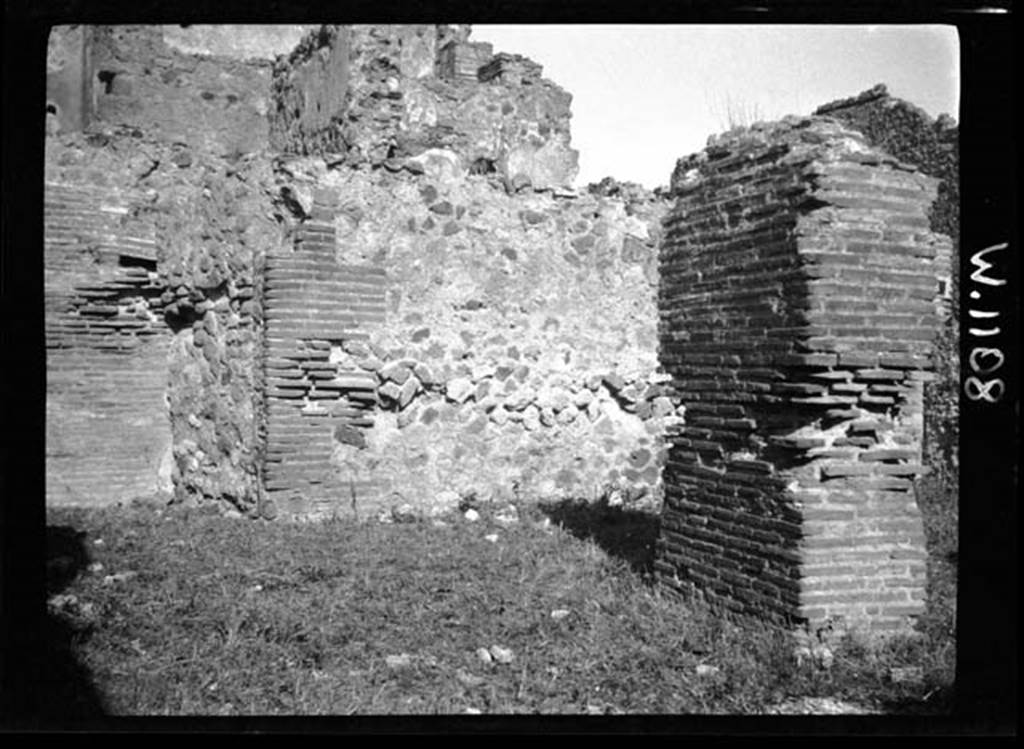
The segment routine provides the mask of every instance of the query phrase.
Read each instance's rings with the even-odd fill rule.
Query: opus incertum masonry
[[[933,339],[947,312],[953,230],[941,206],[955,205],[954,129],[875,89],[807,116],[731,131],[677,163],[669,189],[654,191],[610,180],[576,191],[577,153],[570,146],[570,95],[547,79],[538,63],[471,41],[464,26],[246,27],[231,35],[211,27],[59,27],[50,36],[46,173],[47,499],[52,504],[108,504],[155,492],[228,506],[255,518],[375,517],[395,506],[445,511],[462,501],[617,496],[663,504],[656,572],[666,589],[703,596],[727,611],[785,626],[902,632],[923,609],[925,549],[913,481],[923,471],[924,383],[934,376]]]

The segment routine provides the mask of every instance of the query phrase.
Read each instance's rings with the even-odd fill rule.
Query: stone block
[[[413,369],[413,373],[425,388],[430,388],[435,386],[441,384],[441,381],[430,366],[421,362],[416,364]]]
[[[390,362],[379,369],[378,373],[381,378],[399,385],[402,385],[413,375],[409,368],[405,366],[400,362]]]
[[[475,396],[475,387],[471,380],[464,377],[460,377],[449,380],[445,387],[445,393],[448,399],[458,404],[462,404],[470,398]]]
[[[610,392],[615,393],[619,393],[626,385],[624,378],[615,373],[608,373],[601,378],[601,382],[607,387]]]
[[[535,404],[530,404],[522,413],[522,421],[524,428],[528,431],[535,431],[541,427],[541,413]]]
[[[537,394],[533,389],[528,387],[521,387],[510,394],[505,403],[506,408],[513,411],[523,411],[537,400]]]
[[[555,411],[551,408],[546,406],[540,409],[540,420],[542,425],[550,427],[555,425],[556,421]]]
[[[557,140],[549,140],[539,147],[531,143],[520,144],[509,150],[501,160],[501,173],[511,176],[521,175],[526,178],[535,190],[547,190],[570,186],[578,173],[578,152]]]
[[[398,402],[401,396],[402,388],[398,384],[389,381],[384,383],[378,390],[379,397],[387,402],[396,403]]]
[[[594,399],[593,392],[589,389],[582,389],[573,396],[573,404],[580,409],[586,409]]]
[[[334,431],[334,439],[340,443],[352,445],[361,449],[366,447],[366,441],[365,436],[362,431],[353,427],[345,425],[338,425]]]
[[[409,377],[402,385],[397,400],[399,408],[404,410],[411,403],[413,399],[420,390],[420,382],[414,377]]]

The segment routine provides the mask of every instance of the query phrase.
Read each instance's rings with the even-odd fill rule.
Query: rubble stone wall
[[[936,181],[867,145],[862,136],[825,119],[791,119],[777,126],[734,133],[712,142],[704,153],[679,161],[672,181],[677,203],[667,220],[661,255],[661,359],[686,410],[686,424],[671,437],[657,571],[669,587],[701,595],[732,612],[825,629],[899,630],[923,610],[925,555],[921,518],[913,494],[913,478],[926,470],[921,463],[922,386],[931,376],[931,342],[942,314],[940,281],[948,272],[949,239],[929,230],[928,211],[936,192]]]
[[[255,406],[261,400],[253,382],[260,321],[257,276],[266,249],[282,241],[285,221],[279,210],[271,164],[261,157],[224,146],[248,127],[248,117],[222,119],[211,141],[199,120],[180,140],[167,132],[166,101],[156,88],[152,99],[125,92],[109,96],[137,96],[128,121],[109,108],[92,109],[84,132],[51,132],[46,149],[48,233],[45,263],[48,310],[47,335],[52,352],[48,393],[48,441],[70,461],[78,416],[56,409],[66,399],[116,405],[93,410],[108,420],[117,438],[102,438],[101,444],[160,445],[159,480],[147,478],[134,495],[173,489],[180,498],[220,500],[247,510],[256,508],[258,464],[255,459]],[[167,49],[152,28],[99,27],[90,29],[101,71],[114,53],[127,61],[122,73],[137,69],[154,87],[153,59],[202,67],[209,81],[258,84],[260,75],[240,75],[238,61],[192,58]],[[160,332],[145,349],[146,363],[97,357],[118,339],[97,332],[143,337],[150,329]],[[101,481],[76,490],[81,502],[110,503],[124,500],[129,492],[109,491]],[[93,446],[86,451],[114,477],[123,469],[111,447]],[[139,401],[134,415],[120,417],[122,404]],[[100,365],[118,372],[100,376],[86,374]],[[251,99],[269,93],[252,88],[244,94]],[[116,400],[104,394],[112,386],[121,391]],[[198,95],[198,108],[208,107],[207,100]],[[65,362],[68,346],[77,353]],[[54,462],[50,476],[62,472]],[[163,445],[173,445],[167,458]]]
[[[411,169],[422,169],[425,162],[448,161],[456,174],[495,172],[509,180],[543,189],[569,186],[578,170],[576,152],[569,147],[570,94],[541,77],[538,64],[504,55],[506,74],[488,73],[482,83],[479,70],[492,60],[490,45],[448,39],[448,27],[359,25],[344,28],[326,26],[310,34],[287,59],[279,59],[274,69],[275,105],[270,116],[275,147],[287,153],[328,155],[332,161],[358,167],[382,165],[398,170],[412,160]]]
[[[472,495],[481,500],[566,496],[594,498],[609,493],[655,500],[659,496],[663,429],[679,415],[656,367],[656,248],[665,201],[641,190],[615,196],[582,194],[564,187],[575,173],[575,154],[568,151],[569,95],[540,77],[540,65],[466,41],[466,32],[431,26],[355,26],[347,28],[348,75],[342,111],[303,129],[308,107],[325,95],[341,102],[341,78],[302,78],[303,70],[333,66],[336,55],[347,54],[338,30],[325,26],[275,67],[275,95],[286,103],[271,130],[288,135],[274,142],[287,152],[288,190],[310,219],[319,199],[338,204],[333,223],[334,261],[345,267],[380,267],[386,274],[386,315],[365,340],[333,345],[331,377],[345,375],[355,384],[373,383],[372,425],[350,447],[335,447],[334,475],[370,470],[382,511],[408,505],[425,510],[446,509]],[[347,491],[335,497],[343,514],[349,500]]]
[[[316,228],[317,247],[348,269],[378,267],[386,274],[384,317],[364,328],[368,336],[331,344],[331,377],[339,376],[354,389],[372,385],[372,407],[364,433],[334,463],[339,476],[353,464],[377,479],[377,504],[383,512],[407,505],[422,511],[443,510],[473,496],[480,501],[565,497],[596,498],[608,493],[655,502],[659,496],[663,430],[679,416],[657,365],[655,289],[657,285],[656,247],[666,202],[641,189],[609,187],[616,194],[508,192],[495,175],[458,178],[441,169],[416,173],[383,169],[367,172],[330,169],[322,158],[289,159],[290,191],[309,208],[309,224],[325,205],[336,204],[329,232]],[[349,489],[344,488],[338,513],[348,513]]]
[[[936,182],[830,118],[797,118],[713,138],[705,152],[678,162],[672,181],[673,207],[659,194],[607,180],[583,192],[570,188],[577,164],[569,139],[570,95],[543,78],[538,64],[468,41],[467,26],[316,27],[289,54],[270,59],[294,28],[237,44],[206,31],[164,27],[98,27],[53,35],[49,67],[57,109],[48,115],[45,267],[48,365],[48,500],[102,504],[170,488],[180,501],[222,502],[250,515],[304,517],[446,510],[464,502],[572,498],[664,501],[656,572],[671,589],[703,596],[728,611],[790,625],[899,631],[922,609],[925,553],[912,479],[922,473],[922,385],[932,377],[932,342],[945,309],[951,247],[935,219]]]
[[[151,139],[226,156],[254,153],[267,147],[269,129],[267,118],[271,62],[259,58],[243,61],[232,57],[183,53],[165,43],[163,27],[157,26],[93,26],[91,30],[90,87],[93,97],[90,107],[91,117],[126,132],[139,131]]]
[[[323,27],[316,32],[303,37],[302,42],[285,58],[279,59],[274,68],[273,85],[273,111],[270,117],[272,146],[280,152],[303,153],[310,151],[345,151],[345,144],[340,140],[349,91],[349,64],[350,52],[347,28]]]
[[[259,494],[258,413],[262,399],[258,377],[263,314],[262,275],[266,254],[287,242],[282,222],[275,215],[273,176],[269,165],[259,159],[226,162],[197,152],[187,166],[172,165],[166,171],[156,170],[152,182],[157,198],[151,208],[160,250],[159,266],[167,322],[174,332],[168,364],[168,413],[174,437],[176,495],[182,500],[225,502],[245,512],[256,512]]]

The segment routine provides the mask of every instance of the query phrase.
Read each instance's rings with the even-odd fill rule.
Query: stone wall
[[[225,161],[196,152],[184,166],[172,163],[168,170],[157,169],[150,178],[158,197],[151,207],[161,253],[158,266],[164,290],[166,318],[174,333],[169,361],[168,404],[175,445],[175,490],[179,499],[226,502],[248,512],[256,512],[260,465],[257,449],[257,415],[262,399],[257,378],[263,320],[261,275],[266,254],[286,243],[284,220],[275,204],[274,176],[268,164],[260,159]],[[171,159],[182,152],[170,148]]]
[[[157,27],[90,27],[86,35],[93,45],[87,68],[113,73],[80,133],[52,132],[47,142],[48,243],[45,262],[48,306],[47,337],[52,350],[48,368],[48,440],[69,468],[59,468],[56,452],[48,476],[64,475],[86,453],[113,478],[126,468],[124,460],[111,452],[119,441],[160,454],[145,481],[136,481],[131,492],[108,491],[100,480],[75,490],[78,502],[110,503],[173,486],[179,499],[220,501],[255,512],[258,493],[255,414],[262,397],[254,382],[260,315],[257,276],[267,249],[282,242],[290,215],[277,188],[270,162],[247,151],[262,151],[266,140],[252,124],[253,103],[269,95],[269,67],[262,61],[249,66],[232,59],[183,55],[164,44]],[[80,413],[60,403],[104,403],[94,411],[117,437],[102,436],[102,446],[76,447]],[[145,365],[133,359],[117,363],[97,356],[112,349],[111,331],[140,338],[150,329],[159,332],[145,350]],[[221,101],[202,95],[229,85],[237,101]],[[75,378],[76,367],[118,370]],[[61,213],[70,194],[82,202]],[[51,46],[61,47],[63,37],[55,32]],[[112,386],[121,392],[116,399],[106,395]],[[134,413],[120,410],[137,402]]]
[[[657,284],[656,249],[665,202],[641,189],[615,196],[582,194],[564,187],[575,172],[575,156],[568,153],[568,95],[542,78],[537,64],[466,41],[468,30],[427,26],[322,28],[275,66],[274,144],[299,157],[286,158],[287,190],[310,216],[319,200],[337,204],[332,235],[333,261],[347,268],[380,267],[386,274],[386,315],[365,339],[331,344],[321,332],[322,357],[330,350],[330,376],[373,385],[366,429],[345,446],[335,445],[334,476],[366,475],[364,508],[376,502],[384,513],[406,505],[426,511],[449,509],[471,495],[481,501],[554,496],[659,498],[662,435],[677,410],[657,370],[655,289]],[[336,510],[322,504],[313,513],[349,513],[349,491],[335,495]],[[340,70],[337,56],[347,56],[347,76],[307,76],[308,70]],[[324,97],[344,105],[325,120],[315,107]]]
[[[324,26],[302,38],[301,44],[275,64],[273,78],[273,112],[270,117],[272,146],[278,151],[295,153],[345,151],[345,145],[341,139],[346,109],[348,104],[350,51],[348,29]]]
[[[461,176],[471,171],[496,173],[511,181],[543,189],[569,186],[577,171],[577,153],[569,147],[570,94],[540,77],[541,67],[523,58],[499,55],[506,74],[477,75],[492,57],[489,45],[470,43],[464,38],[468,30],[450,41],[447,26],[355,26],[341,28],[326,26],[310,34],[287,59],[280,59],[274,69],[275,105],[270,117],[275,147],[287,153],[328,155],[332,162],[357,167],[422,168],[424,162],[445,161]]]
[[[344,460],[377,479],[378,498],[359,498],[364,507],[374,500],[384,512],[407,505],[425,512],[448,509],[471,496],[481,501],[610,495],[655,503],[660,495],[661,438],[667,425],[677,418],[676,407],[658,371],[656,349],[656,248],[665,201],[640,189],[606,189],[599,194],[512,192],[497,175],[458,176],[429,164],[424,173],[331,169],[323,158],[289,159],[290,190],[316,214],[319,201],[337,204],[330,232],[320,232],[318,246],[344,267],[380,267],[386,274],[385,318],[367,328],[368,338],[332,346],[332,378],[340,371],[360,385],[372,382],[372,423]],[[346,488],[337,512],[349,513]]]
[[[163,28],[158,26],[90,26],[91,39],[90,86],[93,97],[90,107],[92,122],[103,122],[108,130],[143,133],[147,138],[210,152],[220,156],[235,156],[263,150],[269,141],[267,115],[271,62],[259,59],[243,61],[234,58],[182,53],[165,43]]]
[[[678,162],[672,182],[673,209],[662,195],[607,180],[582,192],[569,187],[577,168],[569,137],[569,97],[528,60],[468,42],[468,26],[325,26],[306,34],[291,54],[267,60],[281,39],[259,36],[242,48],[204,32],[154,27],[101,27],[55,36],[51,48],[53,88],[70,104],[51,114],[47,153],[48,496],[52,502],[111,502],[172,487],[178,501],[218,502],[249,515],[311,517],[444,511],[466,502],[577,498],[664,503],[657,573],[671,589],[700,594],[727,610],[786,624],[897,631],[922,608],[924,550],[912,479],[921,474],[922,388],[934,366],[930,347],[946,304],[940,282],[949,277],[950,242],[935,231],[935,182],[831,119],[795,119],[714,138],[705,152]],[[64,132],[75,90],[83,91],[81,134]],[[80,89],[72,66],[60,60],[81,60]]]
[[[91,113],[91,106],[93,97],[91,63],[91,27],[76,25],[54,27],[48,41],[46,91],[46,132],[50,134],[81,131],[85,126]]]
[[[160,27],[163,41],[170,47],[186,54],[212,56],[242,60],[273,60],[279,56],[291,53],[306,34],[317,26],[260,24],[256,25],[199,25],[165,25]]]
[[[674,434],[665,475],[666,494],[657,572],[671,588],[704,596],[724,609],[788,624],[805,621],[813,629],[900,630],[923,609],[925,553],[921,519],[913,494],[913,478],[921,473],[922,384],[931,376],[930,348],[942,311],[940,280],[948,274],[949,239],[929,231],[928,214],[937,182],[866,144],[862,136],[825,119],[791,119],[775,126],[727,134],[696,156],[680,160],[672,179],[677,205],[666,220],[666,237],[661,252],[661,358],[686,409],[686,424]]]

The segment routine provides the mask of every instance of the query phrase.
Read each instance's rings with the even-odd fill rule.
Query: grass
[[[41,712],[131,715],[594,714],[757,714],[794,698],[833,697],[884,712],[942,710],[953,685],[952,639],[935,634],[895,641],[879,652],[842,642],[830,669],[796,661],[790,639],[779,632],[728,624],[697,605],[666,596],[650,584],[649,571],[658,518],[639,511],[565,503],[521,512],[519,523],[502,524],[484,508],[475,523],[455,514],[444,522],[286,524],[227,519],[195,510],[116,508],[105,510],[49,509],[48,523],[78,550],[61,554],[85,569],[61,580],[63,609],[51,616],[52,632],[70,658],[53,680],[80,685],[72,701],[65,695],[41,706]],[[922,666],[923,684],[891,684],[891,666]],[[511,662],[481,660],[479,649],[510,649]]]

